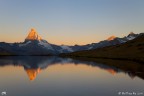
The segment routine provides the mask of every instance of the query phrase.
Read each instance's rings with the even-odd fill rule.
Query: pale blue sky
[[[144,32],[144,0],[0,0],[0,41],[13,42],[20,42],[24,40],[31,28],[35,28],[42,38],[46,39],[48,42],[61,45],[62,44],[70,45],[79,44],[86,44],[100,41],[105,39],[112,35],[122,37],[126,35],[131,31],[135,32],[136,33]]]

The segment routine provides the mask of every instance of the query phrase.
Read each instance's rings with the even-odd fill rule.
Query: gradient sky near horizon
[[[144,22],[144,0],[0,0],[0,42],[20,42],[24,41],[24,40],[28,34],[31,28],[35,28],[41,37],[51,43],[60,45],[62,44],[69,45],[80,44],[80,45],[97,42],[105,39],[112,35],[114,35],[120,37],[126,36],[130,32],[132,31],[136,33],[144,32],[144,26],[143,28]]]

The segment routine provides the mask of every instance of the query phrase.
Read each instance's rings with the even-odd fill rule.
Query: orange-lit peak
[[[107,40],[110,41],[115,39],[117,37],[114,36],[109,37]]]
[[[31,32],[35,32],[37,31],[33,28],[31,28]]]
[[[34,28],[32,28],[27,37],[26,40],[42,40],[42,39],[38,34]]]
[[[40,68],[36,69],[26,69],[26,71],[31,82],[32,81],[36,78],[36,77],[39,72],[40,72]]]

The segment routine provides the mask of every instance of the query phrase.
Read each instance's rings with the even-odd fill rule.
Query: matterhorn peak
[[[42,40],[42,39],[38,34],[34,28],[32,28],[27,37],[25,40]]]
[[[109,37],[107,40],[110,41],[115,39],[117,37],[114,36]]]

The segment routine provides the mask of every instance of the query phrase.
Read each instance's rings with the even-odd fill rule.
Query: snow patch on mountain
[[[123,43],[128,42],[123,39],[119,39],[117,40],[121,43]]]
[[[69,47],[65,45],[60,46],[61,48],[70,52],[73,52],[72,48]]]
[[[41,41],[40,40],[38,44],[41,45],[46,48],[52,50],[54,50],[50,44],[46,42]]]
[[[21,44],[19,44],[19,48],[20,47],[26,46],[31,43],[31,41],[28,41],[28,42]]]
[[[92,46],[87,49],[89,50],[93,49],[93,46]]]
[[[133,36],[128,36],[127,38],[128,40],[132,40],[136,38]]]

